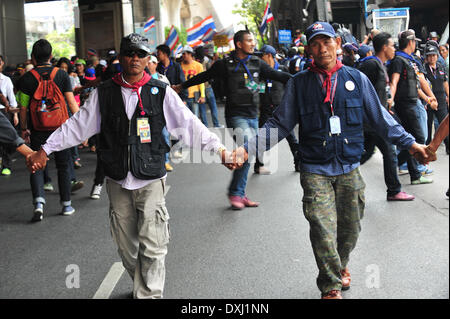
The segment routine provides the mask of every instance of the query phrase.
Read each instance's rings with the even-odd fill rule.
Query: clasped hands
[[[45,167],[49,159],[47,155],[43,149],[42,148],[38,151],[34,151],[27,155],[26,158],[26,163],[28,170],[32,173],[34,173],[39,170],[43,170]]]
[[[248,160],[248,154],[244,147],[240,147],[231,152],[224,150],[223,150],[221,154],[222,164],[226,167],[231,170],[239,169],[242,168],[243,164]]]
[[[438,160],[436,154],[431,148],[429,144],[428,146],[415,143],[414,143],[410,149],[409,151],[411,155],[413,155],[416,160],[425,165],[429,163],[430,162]]]

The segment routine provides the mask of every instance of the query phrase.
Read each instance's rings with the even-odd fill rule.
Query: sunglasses
[[[126,51],[122,54],[125,56],[130,57],[134,57],[136,54],[138,57],[139,58],[144,58],[148,56],[148,54],[144,51]]]

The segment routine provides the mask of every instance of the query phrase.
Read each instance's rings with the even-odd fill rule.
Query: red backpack
[[[60,127],[69,117],[64,97],[59,88],[53,80],[59,68],[54,67],[50,74],[46,72],[41,75],[34,69],[30,71],[39,83],[38,86],[31,99],[30,108],[31,119],[33,127],[36,131],[53,131]]]

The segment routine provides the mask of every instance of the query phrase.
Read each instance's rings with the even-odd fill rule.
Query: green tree
[[[45,38],[51,43],[52,47],[52,53],[53,57],[57,58],[66,57],[70,59],[70,57],[76,54],[75,45],[75,30],[74,26],[73,26],[64,33],[59,33],[55,30],[48,34]]]
[[[258,42],[261,47],[262,42],[267,42],[267,29],[264,35],[264,40],[262,40],[258,29],[263,19],[264,13],[265,8],[268,1],[266,0],[242,0],[241,8],[238,8],[238,5],[235,6],[237,10],[233,10],[233,13],[238,14],[244,19],[241,23],[248,26],[248,28],[251,32],[257,36]]]

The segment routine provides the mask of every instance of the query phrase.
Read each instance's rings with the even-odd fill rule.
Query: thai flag
[[[146,32],[150,30],[150,29],[155,27],[156,26],[155,23],[155,17],[153,16],[149,18],[146,22],[144,26],[144,32]]]
[[[216,29],[214,21],[212,16],[209,16],[192,27],[188,29],[187,30],[187,42],[190,46],[194,46],[200,44],[201,44],[201,39],[210,29],[214,30]]]
[[[274,18],[268,3],[267,3],[262,22],[260,28],[259,27],[260,34],[264,34],[265,30],[266,31],[268,23],[274,20]]]
[[[203,36],[201,39],[201,41],[206,43],[207,42],[212,41],[214,37],[217,33],[215,30],[211,29],[209,29]]]
[[[173,56],[176,57],[182,52],[183,48],[182,44],[178,44],[177,48],[173,51]]]
[[[165,44],[173,51],[176,46],[176,45],[179,41],[179,36],[174,26],[172,26],[169,32],[167,39],[166,38]]]
[[[299,47],[301,43],[301,39],[300,38],[296,38],[298,39],[295,39],[295,46]]]

